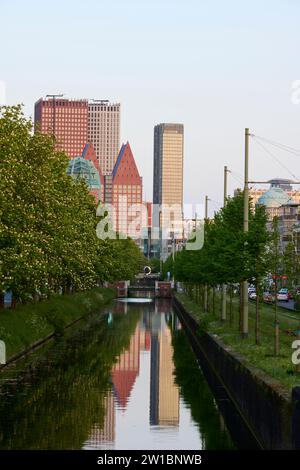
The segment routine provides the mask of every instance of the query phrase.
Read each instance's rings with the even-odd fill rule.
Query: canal
[[[216,399],[212,393],[196,360],[182,326],[172,308],[170,300],[159,299],[146,303],[136,303],[117,301],[78,325],[31,357],[3,370],[0,374],[1,403],[0,408],[0,449],[215,449],[230,449],[238,447],[228,430]]]

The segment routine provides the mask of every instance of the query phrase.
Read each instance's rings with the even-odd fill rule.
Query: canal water
[[[167,298],[145,303],[133,303],[116,301],[84,323],[80,322],[62,338],[50,343],[36,354],[12,367],[6,368],[0,373],[0,449],[207,449],[231,449],[237,447],[231,437],[217,403],[194,356],[184,331]]]

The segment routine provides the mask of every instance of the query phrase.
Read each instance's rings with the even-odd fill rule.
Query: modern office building
[[[96,100],[89,103],[88,110],[88,139],[93,145],[102,171],[104,176],[105,184],[104,196],[107,203],[112,203],[112,172],[115,165],[120,147],[120,103],[111,103],[107,100],[99,101]]]
[[[142,179],[139,174],[129,143],[128,142],[122,146],[112,173],[112,198],[114,210],[114,224],[115,230],[136,239],[140,238],[142,225],[142,213],[143,209],[142,198]]]
[[[182,124],[164,124],[155,125],[154,132],[154,161],[153,184],[153,204],[178,204],[183,205],[183,155],[184,129]]]
[[[153,220],[154,230],[159,229],[161,244],[161,255],[163,258],[167,256],[170,248],[168,240],[174,238],[182,238],[183,197],[183,170],[184,148],[184,128],[182,124],[162,123],[155,126],[154,131],[154,159],[153,182]],[[162,255],[162,251],[166,252]]]
[[[65,151],[70,158],[80,155],[85,145],[88,141],[88,101],[84,99],[78,100],[73,100],[58,98],[40,98],[35,104],[34,120],[35,124],[35,130],[47,134],[55,136],[56,146],[57,150]]]
[[[117,159],[120,147],[120,103],[110,103],[106,101],[95,101],[89,102],[88,109],[88,141],[92,143],[102,171],[104,176],[111,174]]]

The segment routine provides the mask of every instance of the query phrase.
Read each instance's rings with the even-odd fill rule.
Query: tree
[[[12,290],[14,297],[22,301],[50,295],[55,292],[89,289],[101,281],[111,279],[130,278],[140,269],[142,262],[142,254],[132,240],[99,240],[96,235],[96,203],[83,179],[73,179],[65,173],[69,160],[65,153],[55,150],[53,139],[40,133],[33,134],[32,122],[25,119],[20,106],[0,107],[0,293],[4,293],[8,288]]]

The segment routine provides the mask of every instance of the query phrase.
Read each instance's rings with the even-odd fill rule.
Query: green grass
[[[293,387],[300,384],[300,373],[297,373],[296,367],[292,362],[291,357],[293,352],[292,343],[297,338],[286,333],[287,329],[289,332],[299,330],[300,318],[299,313],[286,310],[278,307],[278,317],[280,328],[280,352],[278,357],[274,357],[274,306],[265,304],[260,304],[261,319],[260,322],[260,345],[255,345],[255,302],[249,302],[249,337],[242,340],[239,331],[239,299],[234,297],[233,304],[233,317],[230,324],[229,317],[224,323],[220,321],[220,297],[216,296],[215,316],[211,313],[204,313],[202,307],[193,300],[184,294],[175,294],[188,312],[190,312],[199,320],[200,330],[202,321],[205,330],[217,335],[222,341],[234,351],[243,355],[245,362],[259,368],[281,384],[285,389],[289,390]],[[227,318],[229,315],[229,300],[227,303]]]
[[[7,359],[29,347],[37,341],[46,337],[53,332],[62,332],[64,327],[83,316],[93,312],[115,297],[115,290],[98,287],[88,291],[65,295],[58,295],[37,303],[32,303],[24,305],[20,305],[15,309],[8,309],[0,310],[0,340],[4,341],[6,346],[6,359]]]

